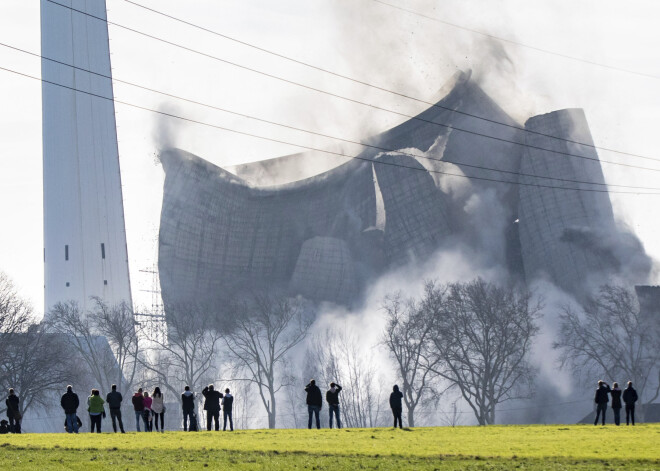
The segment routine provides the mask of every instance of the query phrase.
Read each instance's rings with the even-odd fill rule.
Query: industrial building
[[[637,238],[615,221],[608,193],[603,191],[604,175],[582,110],[563,110],[530,118],[524,126],[516,124],[466,73],[458,73],[447,87],[444,99],[414,118],[366,141],[369,146],[355,159],[304,153],[223,169],[187,152],[171,148],[160,155],[166,173],[159,240],[159,270],[164,303],[190,299],[212,303],[225,301],[234,296],[260,289],[279,289],[317,301],[328,301],[349,307],[359,303],[370,281],[396,267],[429,259],[434,252],[460,246],[469,250],[483,264],[503,269],[511,280],[547,279],[581,299],[592,287],[615,278],[631,283],[647,283],[652,263]],[[588,185],[569,180],[592,182]]]

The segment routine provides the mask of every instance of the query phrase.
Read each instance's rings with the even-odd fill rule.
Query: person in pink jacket
[[[153,401],[146,390],[144,393],[144,407],[143,418],[145,425],[145,430],[151,433],[153,425],[153,413],[151,408]]]

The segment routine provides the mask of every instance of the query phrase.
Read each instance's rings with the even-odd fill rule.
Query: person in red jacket
[[[140,432],[140,421],[142,417],[144,409],[144,401],[143,392],[142,388],[139,388],[132,398],[132,403],[134,408],[136,421],[136,428],[137,432]]]

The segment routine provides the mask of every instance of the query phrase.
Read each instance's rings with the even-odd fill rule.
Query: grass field
[[[496,470],[633,469],[660,470],[660,424],[643,424],[635,427],[593,426],[581,425],[461,427],[421,428],[409,430],[378,429],[308,430],[263,430],[187,433],[182,432],[109,434],[41,434],[3,435],[0,439],[0,463],[3,469],[24,470],[47,470],[54,469],[91,470],[110,469],[127,470],[148,469],[152,471],[199,469],[274,469],[344,470],[363,469],[395,470],[404,469],[436,470],[473,469]]]

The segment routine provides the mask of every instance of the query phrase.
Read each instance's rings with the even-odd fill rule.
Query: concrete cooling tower
[[[566,291],[578,294],[618,277],[629,283],[644,284],[651,270],[651,262],[637,238],[616,224],[609,196],[605,191],[577,191],[546,187],[520,186],[519,226],[522,257],[527,278],[545,276]],[[531,118],[526,122],[526,128],[539,134],[527,133],[525,154],[521,164],[521,173],[604,184],[605,180],[583,111],[579,109],[566,109]],[[550,180],[554,186],[601,190],[605,188]],[[521,177],[521,182],[534,183],[534,178]],[[586,158],[570,158],[562,153],[578,155]],[[556,136],[565,140],[554,139],[543,135]]]
[[[651,264],[637,238],[616,225],[607,193],[590,193],[520,185],[552,182],[531,177],[518,177],[518,173],[599,182],[604,181],[595,148],[544,137],[538,132],[591,145],[591,137],[582,111],[566,110],[532,118],[524,128],[513,120],[464,73],[456,74],[442,100],[416,117],[366,141],[367,146],[357,160],[306,153],[223,169],[195,156],[175,148],[162,153],[161,160],[166,174],[159,241],[159,269],[164,303],[182,300],[221,302],[250,291],[276,288],[317,301],[329,301],[350,307],[360,302],[368,284],[391,268],[427,260],[435,251],[461,244],[482,260],[507,271],[512,279],[528,280],[543,276],[579,297],[586,287],[584,281],[619,276],[645,282]],[[551,152],[555,150],[596,159],[586,160]],[[548,150],[529,149],[530,145]]]

